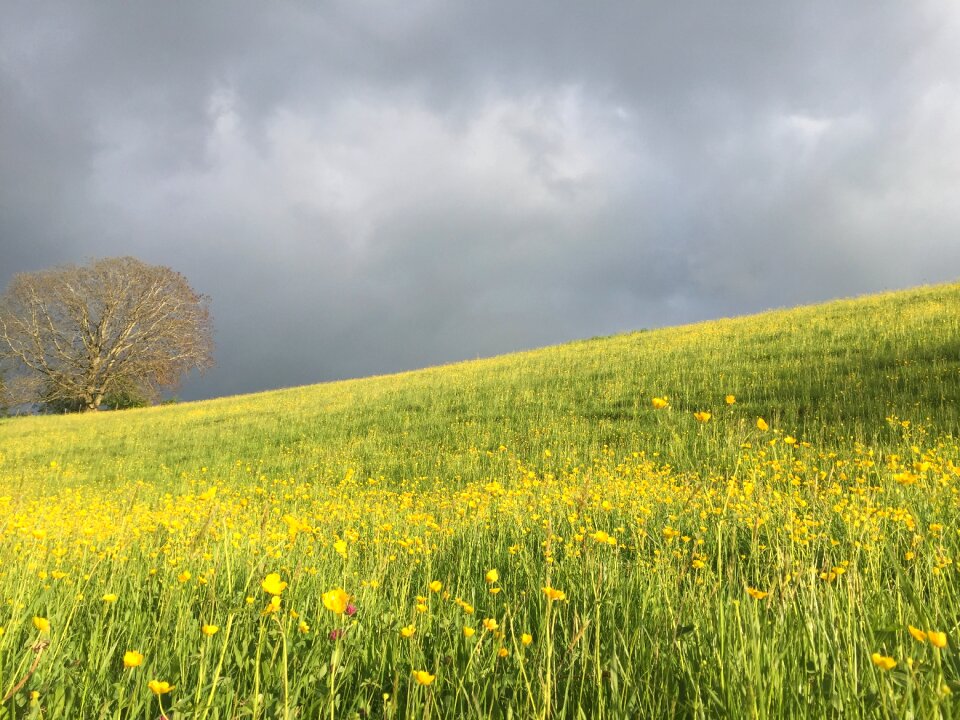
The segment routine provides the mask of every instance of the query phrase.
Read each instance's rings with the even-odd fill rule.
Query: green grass
[[[145,682],[161,678],[178,687],[161,698],[167,711],[183,717],[906,717],[960,715],[949,691],[960,692],[958,558],[960,490],[960,285],[947,285],[682,327],[605,338],[415,372],[173,406],[76,416],[0,420],[0,601],[0,693],[27,676],[25,686],[0,705],[0,716],[155,718],[160,711]],[[261,615],[267,599],[259,583],[271,571],[289,581],[281,613]],[[327,611],[320,595],[339,585],[353,596],[359,612],[351,619]],[[33,617],[49,618],[53,629],[32,675]],[[907,624],[948,633],[944,650],[911,639]],[[143,667],[124,669],[122,653],[135,649],[146,655]],[[870,661],[874,651],[896,658],[897,668],[885,672]],[[410,672],[425,669],[438,677],[429,687],[413,682]],[[484,572],[499,568],[498,594],[487,593]],[[563,588],[568,600],[549,603],[542,586]],[[484,617],[498,620],[503,637],[482,630]],[[222,626],[210,640],[198,633],[203,621]],[[453,595],[447,599],[426,589],[435,578]],[[598,530],[617,537],[615,545],[592,539]],[[671,407],[655,411],[652,397],[667,396]],[[398,630],[412,622],[418,631],[408,640]],[[711,421],[698,424],[694,411],[711,411]],[[455,597],[477,608],[467,615]],[[756,601],[746,588],[770,593]],[[413,608],[425,596],[427,613]]]
[[[0,439],[8,448],[8,463],[29,467],[55,460],[76,466],[84,481],[112,483],[118,475],[166,482],[206,466],[211,473],[230,475],[237,458],[258,463],[266,473],[301,473],[341,466],[348,458],[360,474],[396,481],[422,476],[454,483],[482,478],[489,469],[470,452],[505,445],[521,456],[536,457],[546,448],[587,459],[604,447],[665,453],[682,470],[730,460],[724,445],[697,447],[649,408],[652,395],[668,395],[675,410],[721,409],[725,393],[735,393],[742,416],[761,415],[783,428],[821,442],[850,437],[869,442],[886,438],[885,417],[892,412],[926,421],[946,433],[957,429],[960,409],[960,286],[950,285],[583,342],[403,374],[96,416],[24,418],[0,423]]]

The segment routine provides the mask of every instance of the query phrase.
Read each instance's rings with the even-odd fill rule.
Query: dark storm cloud
[[[571,3],[89,3],[39,4],[0,2],[0,284],[15,272],[125,252],[176,268],[214,299],[219,368],[184,391],[199,397],[395,370],[595,335],[957,277],[960,257],[960,13],[952,3]]]

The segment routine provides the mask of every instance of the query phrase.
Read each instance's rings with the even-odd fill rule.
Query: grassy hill
[[[925,421],[946,432],[955,432],[960,421],[960,284],[886,294],[752,316],[583,341],[555,347],[383,377],[333,383],[180,405],[89,416],[39,417],[0,422],[0,442],[8,466],[35,467],[54,461],[73,468],[82,480],[111,483],[117,475],[167,483],[205,467],[211,476],[230,476],[238,461],[255,463],[267,474],[337,474],[347,465],[362,475],[396,481],[422,477],[454,483],[480,479],[493,468],[481,452],[505,446],[519,457],[539,458],[545,450],[585,462],[601,450],[660,452],[678,467],[725,466],[734,460],[739,442],[690,442],[693,411],[710,410],[725,422],[711,433],[736,441],[759,415],[788,432],[824,444],[854,438],[868,443],[888,437],[890,414]],[[678,422],[667,422],[649,403],[653,396],[667,396]],[[736,406],[725,406],[727,394],[736,395]]]
[[[76,416],[0,420],[0,717],[218,718],[369,717],[954,717],[960,690],[960,577],[960,285],[947,285],[589,341],[414,372],[158,408]]]

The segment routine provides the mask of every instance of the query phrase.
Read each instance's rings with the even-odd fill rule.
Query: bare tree
[[[90,411],[98,410],[108,393],[135,390],[147,397],[154,397],[163,388],[174,388],[188,371],[212,367],[212,331],[207,298],[193,290],[182,275],[166,267],[147,265],[133,257],[100,259],[83,266],[66,266],[16,275],[0,300],[0,356],[7,368],[7,391],[15,402],[38,402]]]

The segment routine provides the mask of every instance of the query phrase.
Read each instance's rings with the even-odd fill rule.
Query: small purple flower
[[[330,640],[335,641],[339,640],[344,634],[343,629],[339,628],[330,631],[329,636]]]
[[[352,616],[356,614],[357,610],[356,606],[352,604],[347,604],[345,611],[345,615]]]

